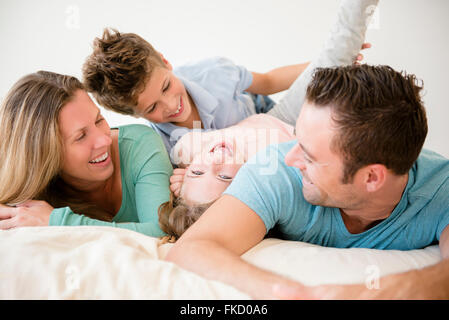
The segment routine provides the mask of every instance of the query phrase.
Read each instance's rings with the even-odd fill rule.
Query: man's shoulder
[[[285,162],[285,157],[295,144],[296,140],[294,140],[282,143],[270,145],[252,157],[248,159],[243,168],[252,172],[261,179],[264,177],[271,180],[274,179],[279,179],[283,180],[287,178],[293,181],[301,182],[301,176],[298,169],[293,167],[288,166]]]
[[[433,197],[434,194],[442,187],[449,188],[449,159],[431,150],[423,149],[413,167],[412,168],[414,175],[415,183],[414,181],[413,191],[423,196]]]

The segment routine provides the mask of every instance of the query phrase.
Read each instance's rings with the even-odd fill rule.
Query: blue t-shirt
[[[302,176],[299,169],[287,166],[284,160],[286,154],[294,146],[296,140],[285,143],[271,146],[260,152],[240,169],[233,182],[224,192],[242,201],[260,216],[268,231],[276,226],[286,239],[306,242],[331,247],[346,248],[353,247],[407,250],[422,248],[437,242],[443,230],[449,223],[449,160],[431,151],[423,150],[415,163],[409,172],[408,182],[399,203],[389,217],[373,227],[359,234],[350,234],[345,226],[339,208],[323,207],[310,204],[304,199],[302,191]]]
[[[182,66],[174,69],[174,73],[183,83],[187,91],[197,107],[203,126],[203,130],[215,130],[229,127],[254,114],[268,111],[274,102],[265,96],[263,100],[258,96],[250,95],[244,91],[252,84],[253,78],[252,73],[245,68],[241,66],[236,65],[231,61],[225,58],[215,57]],[[168,152],[171,156],[171,150],[178,140],[185,134],[193,130],[187,128],[178,126],[172,123],[148,123],[153,127],[161,136]]]

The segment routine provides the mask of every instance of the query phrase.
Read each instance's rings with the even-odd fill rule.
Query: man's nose
[[[288,166],[295,167],[301,170],[305,170],[305,164],[303,155],[303,151],[299,144],[296,144],[287,154],[285,157],[285,162]]]

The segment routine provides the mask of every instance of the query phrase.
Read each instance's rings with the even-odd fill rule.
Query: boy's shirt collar
[[[214,123],[214,115],[215,111],[218,106],[218,100],[207,91],[197,84],[196,83],[182,77],[178,76],[178,77],[183,83],[189,95],[190,95],[196,106],[203,125],[203,129],[215,129]],[[158,127],[162,131],[170,136],[174,130],[177,130],[177,135],[185,133],[189,132],[191,129],[181,127],[169,122],[170,123],[155,123],[154,125]]]

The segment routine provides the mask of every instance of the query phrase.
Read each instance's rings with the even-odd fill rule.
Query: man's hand
[[[50,215],[54,208],[45,201],[29,200],[15,207],[11,207],[6,205],[0,204],[0,229],[5,230],[19,227],[32,226],[49,226],[49,221]]]

